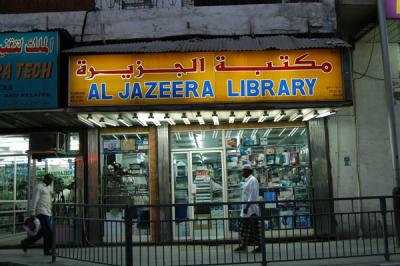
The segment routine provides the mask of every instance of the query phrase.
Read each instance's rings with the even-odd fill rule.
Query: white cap
[[[248,164],[242,166],[242,170],[252,170],[252,167]]]

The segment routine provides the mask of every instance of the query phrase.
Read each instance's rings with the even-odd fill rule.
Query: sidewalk
[[[5,263],[13,263],[19,266],[31,265],[34,266],[45,265],[64,266],[68,265],[81,266],[87,266],[102,265],[66,259],[58,258],[54,264],[51,264],[51,257],[42,255],[42,249],[30,249],[27,253],[23,253],[22,250],[12,249],[11,250],[5,249],[0,249],[0,266],[5,265],[11,265]],[[279,263],[268,263],[268,265],[275,266],[400,266],[400,255],[390,257],[392,261],[386,262],[383,257],[364,257],[340,259],[315,260],[309,261],[281,262]],[[252,266],[258,266],[261,264],[245,264]]]

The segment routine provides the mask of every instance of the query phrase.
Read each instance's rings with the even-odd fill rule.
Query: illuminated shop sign
[[[386,14],[387,18],[395,19],[399,19],[400,17],[400,0],[386,0]]]
[[[31,33],[8,33],[0,34],[0,110],[15,109],[57,108],[58,75],[58,55],[59,51],[58,42],[58,32],[33,32]]]
[[[345,97],[342,81],[341,51],[337,49],[320,49],[312,50],[245,52],[170,53],[148,54],[94,55],[70,56],[69,97],[69,105],[73,107],[84,106],[101,106],[147,104],[182,104],[260,102],[278,101],[282,102],[293,101],[343,101]]]

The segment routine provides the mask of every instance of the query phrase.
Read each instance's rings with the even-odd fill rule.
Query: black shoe
[[[28,252],[27,251],[27,247],[23,239],[20,243],[21,245],[21,247],[24,253]]]

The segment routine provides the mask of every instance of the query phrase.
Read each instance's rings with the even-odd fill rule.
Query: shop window
[[[27,210],[28,184],[28,157],[21,155],[19,156],[0,156],[0,237],[10,235],[21,231],[22,227],[22,223]]]
[[[260,183],[260,197],[267,201],[282,200],[300,200],[309,198],[311,191],[311,176],[308,143],[308,136],[306,128],[290,127],[285,128],[247,129],[226,131],[226,145],[228,196],[228,201],[240,201],[241,193],[241,184],[243,180],[241,173],[241,167],[247,164],[251,165],[253,169],[253,175],[257,177]],[[306,202],[299,202],[296,204],[291,203],[285,204],[267,204],[268,209],[271,213],[271,217],[278,217],[277,220],[270,220],[267,224],[267,229],[286,229],[310,227],[310,216],[311,206]],[[235,206],[231,205],[230,212],[231,217],[238,216],[240,211],[240,205]],[[237,224],[232,223],[230,226],[231,230],[237,231]],[[284,222],[281,217],[285,217]]]
[[[47,172],[52,174],[54,178],[52,185],[53,187],[55,200],[56,202],[71,203],[75,202],[75,196],[76,192],[75,183],[75,158],[47,158],[36,162],[36,175],[37,179],[41,180]]]
[[[14,176],[15,166],[14,161],[15,157],[1,157],[0,160],[1,160],[0,165],[0,200],[14,200],[14,182],[15,174]]]
[[[110,135],[102,135],[101,143],[102,151],[102,196],[104,204],[122,204],[145,205],[150,203],[149,194],[149,138],[148,134],[114,134]],[[134,235],[145,235],[149,234],[149,222],[150,212],[148,207],[138,207],[134,213]],[[115,217],[123,217],[123,210],[111,209],[105,215],[111,220]],[[106,235],[104,239],[110,239]]]
[[[206,131],[198,131],[176,132],[171,133],[171,149],[188,149],[215,148],[222,147],[222,132],[224,132],[220,130]]]

